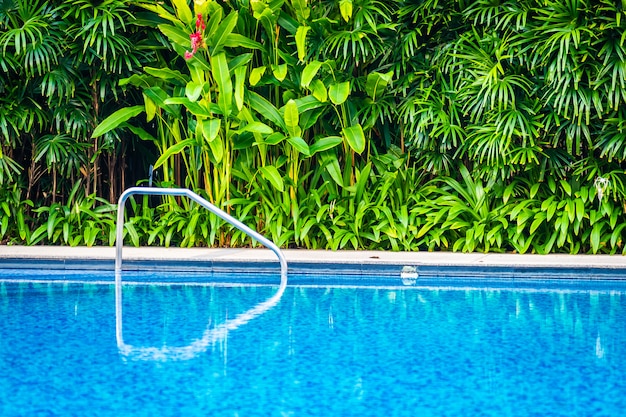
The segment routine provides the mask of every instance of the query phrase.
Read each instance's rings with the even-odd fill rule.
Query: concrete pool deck
[[[626,280],[626,255],[578,255],[556,254],[549,255],[480,253],[360,251],[341,250],[337,251],[288,249],[282,251],[288,263],[290,274],[320,275],[335,274],[398,276],[405,266],[414,267],[420,276],[439,277],[546,278],[546,274],[558,278],[568,278],[584,276],[590,279],[613,279]],[[222,248],[195,248],[123,247],[123,268],[133,270],[240,272],[258,272],[272,273],[280,270],[276,255],[268,249]],[[115,261],[115,247],[10,246],[2,245],[0,249],[0,269],[23,268],[113,270]]]

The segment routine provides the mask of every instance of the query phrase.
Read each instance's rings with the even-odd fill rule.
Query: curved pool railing
[[[116,235],[116,250],[115,269],[116,273],[122,271],[123,228],[124,224],[125,202],[132,195],[136,195],[185,196],[209,210],[209,211],[248,235],[262,244],[274,252],[278,258],[281,268],[281,281],[286,279],[288,266],[285,258],[279,248],[271,241],[238,220],[234,218],[208,201],[192,191],[188,189],[177,189],[150,187],[132,187],[123,192],[119,199],[117,212]]]
[[[234,330],[269,310],[279,302],[287,285],[287,262],[281,251],[274,243],[231,216],[190,190],[184,189],[152,188],[134,187],[126,190],[120,197],[118,206],[116,230],[115,292],[116,312],[116,338],[119,351],[124,356],[139,360],[184,360],[189,359],[207,350],[209,346],[226,338],[229,331]],[[278,258],[281,268],[281,281],[278,289],[273,296],[231,319],[213,328],[207,328],[201,338],[186,346],[138,347],[125,343],[123,337],[122,288],[122,256],[125,203],[130,196],[135,195],[156,195],[185,196],[199,204],[259,242],[274,252]]]

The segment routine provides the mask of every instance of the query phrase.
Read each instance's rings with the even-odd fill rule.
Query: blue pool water
[[[626,409],[626,290],[618,285],[579,285],[505,288],[440,285],[389,288],[373,287],[288,287],[276,305],[223,333],[214,330],[275,295],[278,286],[206,285],[129,285],[122,288],[122,315],[116,323],[115,286],[107,283],[51,282],[0,281],[0,416],[531,416],[623,416]],[[116,336],[123,327],[123,344]]]

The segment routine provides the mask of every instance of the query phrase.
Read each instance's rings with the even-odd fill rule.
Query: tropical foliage
[[[93,2],[86,0],[56,1],[24,0],[5,0],[0,3],[0,128],[0,202],[4,210],[0,239],[34,244],[43,237],[36,232],[44,222],[49,229],[47,242],[57,242],[61,234],[63,243],[94,243],[93,239],[78,240],[68,237],[73,234],[88,234],[80,221],[58,222],[57,209],[74,204],[96,212],[102,198],[113,202],[124,188],[135,182],[137,177],[131,173],[127,179],[125,167],[134,165],[141,158],[135,156],[133,161],[127,160],[126,149],[132,145],[114,132],[95,139],[91,138],[94,127],[114,109],[137,100],[118,85],[120,77],[131,75],[156,58],[154,44],[137,26],[131,25],[133,9],[128,1],[116,0]],[[132,143],[136,150],[141,149],[141,143]]]
[[[284,247],[425,250],[606,253],[624,252],[625,173],[626,29],[625,3],[605,0],[431,0],[409,1],[363,0],[238,0],[223,3],[211,0],[27,2],[23,0],[4,0],[0,7],[2,90],[0,176],[0,203],[4,212],[0,238],[7,242],[85,244],[112,244],[112,204],[123,188],[150,177],[160,185],[189,187]],[[134,201],[125,228],[130,243],[189,246],[248,245],[252,242],[222,221],[186,201],[145,199]]]

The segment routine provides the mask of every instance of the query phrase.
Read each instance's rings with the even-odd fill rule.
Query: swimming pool
[[[626,406],[626,286],[619,282],[434,280],[411,283],[369,280],[367,285],[355,285],[359,280],[326,280],[323,286],[296,276],[275,304],[224,332],[215,330],[277,295],[276,277],[212,276],[211,282],[198,279],[188,286],[189,275],[125,275],[122,316],[117,323],[115,288],[108,273],[66,272],[49,280],[33,279],[28,270],[3,272],[0,281],[0,411],[1,416],[96,416],[206,416],[621,416]],[[120,348],[117,331],[123,325],[123,342]]]

